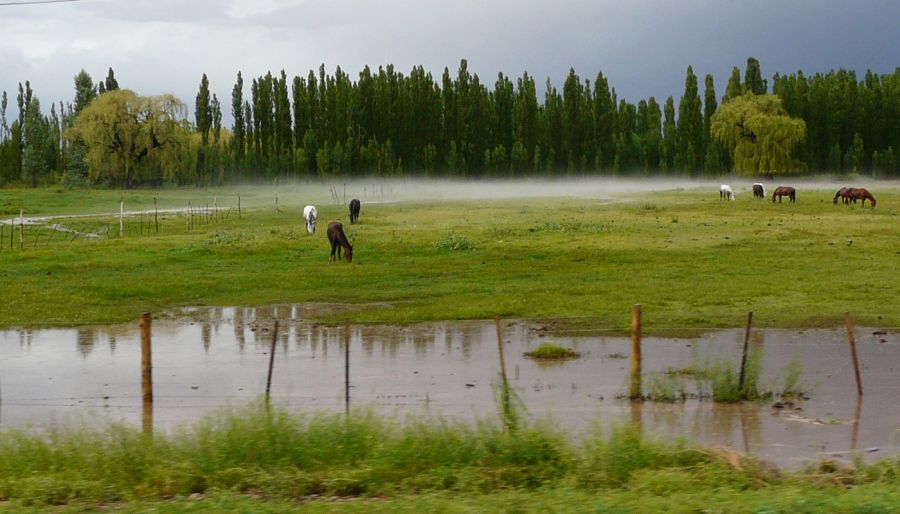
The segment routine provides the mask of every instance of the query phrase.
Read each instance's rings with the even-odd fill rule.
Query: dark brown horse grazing
[[[839,197],[843,204],[848,204],[850,198],[849,194],[850,188],[842,187],[836,193],[834,197],[833,203],[835,206],[838,202]]]
[[[352,247],[349,242],[343,231],[342,223],[335,221],[333,221],[328,224],[327,231],[327,235],[331,245],[331,253],[329,262],[335,262],[335,253],[337,256],[337,260],[341,260],[341,250],[342,246],[348,263],[352,263]]]
[[[765,197],[765,190],[763,184],[759,183],[754,183],[752,186],[753,194],[754,198],[761,199]]]
[[[349,206],[349,212],[350,220],[351,224],[355,224],[358,219],[361,205],[359,199],[351,199]]]
[[[863,208],[867,199],[871,201],[871,204],[873,208],[876,206],[876,201],[874,197],[867,189],[863,188],[849,188],[848,195],[851,202],[854,203],[858,200],[862,199],[862,204]]]
[[[783,196],[788,196],[793,204],[796,200],[796,192],[795,188],[788,186],[782,186],[776,188],[773,193],[772,201],[774,204],[776,196],[777,196],[780,204]]]

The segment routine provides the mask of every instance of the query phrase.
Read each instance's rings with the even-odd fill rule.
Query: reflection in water
[[[212,328],[209,322],[204,322],[201,326],[201,339],[203,347],[205,352],[209,351],[211,344],[211,336]]]
[[[554,426],[577,432],[599,420],[605,424],[630,421],[648,435],[685,436],[705,443],[722,444],[783,463],[794,464],[814,454],[877,446],[883,449],[879,456],[896,452],[892,437],[900,421],[895,402],[895,373],[891,363],[900,361],[900,348],[893,334],[887,344],[860,340],[860,357],[866,367],[867,393],[882,409],[864,414],[859,402],[852,410],[852,371],[848,368],[842,330],[801,332],[754,330],[750,339],[755,348],[764,348],[762,386],[774,388],[786,363],[796,354],[803,365],[804,382],[817,385],[811,400],[803,403],[803,410],[773,411],[768,404],[718,405],[708,401],[691,400],[673,405],[615,399],[627,389],[628,361],[609,356],[629,353],[630,338],[553,335],[553,341],[582,353],[582,358],[545,367],[521,356],[544,340],[542,334],[525,323],[507,323],[504,327],[507,369],[513,372],[512,386],[533,419],[549,419]],[[192,311],[193,320],[158,320],[153,325],[155,400],[153,422],[166,428],[193,419],[222,405],[239,404],[259,398],[264,389],[275,318],[280,325],[272,387],[272,402],[292,409],[342,411],[344,407],[344,327],[307,323],[312,307],[299,305],[258,308],[205,308]],[[497,378],[498,358],[494,323],[477,321],[428,323],[412,326],[351,326],[351,392],[354,406],[369,405],[389,415],[432,413],[437,416],[496,419],[497,408],[491,385]],[[100,413],[141,423],[139,334],[135,325],[57,330],[0,332],[0,376],[3,380],[3,423],[10,426],[57,421],[70,416]],[[708,358],[740,363],[743,329],[716,331],[692,340],[645,338],[644,367],[648,373],[686,367]],[[62,349],[56,343],[74,338],[78,344]],[[94,351],[107,339],[113,352]]]
[[[86,358],[93,351],[94,345],[97,341],[97,333],[93,330],[89,328],[80,328],[76,330],[76,346],[79,354],[84,358]]]

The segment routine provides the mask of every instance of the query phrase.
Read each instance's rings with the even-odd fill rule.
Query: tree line
[[[500,72],[491,84],[470,72],[464,59],[454,74],[447,67],[438,79],[418,65],[405,75],[390,65],[373,70],[366,66],[354,80],[339,67],[329,75],[323,65],[303,76],[269,73],[246,81],[239,71],[226,105],[212,92],[206,74],[202,75],[190,118],[187,105],[172,96],[144,97],[120,87],[112,69],[97,84],[83,69],[75,78],[74,101],[51,106],[47,115],[27,81],[18,87],[16,119],[7,119],[8,99],[4,91],[0,103],[0,183],[87,185],[209,184],[244,180],[346,176],[425,176],[482,177],[657,174],[698,177],[734,172],[757,176],[781,173],[860,173],[882,176],[900,175],[896,150],[900,145],[900,67],[891,74],[866,73],[861,81],[853,71],[841,70],[806,77],[802,72],[773,76],[771,89],[756,58],[750,57],[743,71],[735,66],[720,98],[711,75],[704,76],[702,93],[699,78],[688,66],[682,96],[658,102],[653,96],[634,103],[619,98],[602,72],[587,80],[571,69],[559,90],[548,78],[541,86],[527,71],[513,79]],[[231,109],[232,127],[222,127],[222,109]]]

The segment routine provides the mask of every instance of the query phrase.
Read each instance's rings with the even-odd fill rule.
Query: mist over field
[[[563,178],[554,179],[536,178],[508,179],[366,179],[281,182],[274,184],[245,186],[227,189],[235,194],[248,195],[249,205],[272,202],[276,193],[281,203],[345,203],[356,197],[364,203],[435,201],[465,201],[534,198],[590,198],[607,201],[633,201],[643,194],[676,190],[708,190],[711,199],[718,199],[719,186],[725,184],[732,185],[738,198],[752,196],[751,186],[758,180],[742,177],[723,177],[707,179],[688,179],[648,177],[644,179],[586,178]],[[768,192],[781,185],[794,185],[802,195],[803,190],[836,190],[842,187],[867,187],[877,195],[879,189],[900,187],[900,180],[877,180],[861,177],[842,179],[823,177],[782,177],[762,182]]]

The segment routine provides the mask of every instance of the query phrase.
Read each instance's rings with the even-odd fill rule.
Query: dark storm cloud
[[[209,74],[212,90],[227,99],[237,70],[249,77],[283,69],[291,76],[325,64],[330,73],[338,64],[354,78],[363,65],[377,66],[390,63],[405,73],[419,63],[438,77],[446,65],[455,75],[460,58],[469,60],[469,68],[491,86],[499,71],[516,78],[526,69],[542,85],[547,76],[559,87],[570,67],[591,81],[601,70],[621,97],[633,101],[655,95],[660,101],[683,93],[685,69],[692,64],[696,75],[714,74],[719,97],[733,65],[743,68],[748,55],[760,59],[765,77],[801,69],[808,74],[842,68],[890,73],[900,64],[900,34],[895,25],[900,16],[900,3],[895,0],[846,1],[836,0],[755,1],[703,0],[675,2],[658,0],[529,2],[519,1],[372,0],[84,0],[71,4],[0,8],[0,88],[14,93],[16,82],[31,79],[40,98],[71,100],[73,76],[83,67],[99,80],[112,65],[122,85],[147,94],[172,92],[190,104],[202,73]]]

